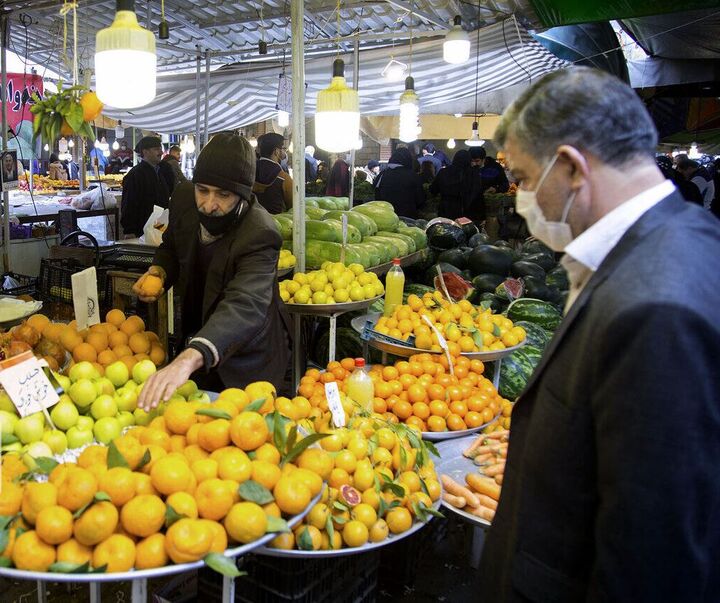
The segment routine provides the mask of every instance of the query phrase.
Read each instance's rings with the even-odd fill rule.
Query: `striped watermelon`
[[[552,337],[552,333],[551,333],[539,325],[528,321],[519,321],[514,323],[514,326],[522,327],[526,333],[526,346],[532,346],[542,350],[546,347]]]
[[[535,347],[527,345],[502,359],[500,374],[499,393],[504,397],[510,400],[515,400],[522,392],[536,367],[539,363],[542,355],[542,351]]]
[[[520,298],[512,302],[508,308],[507,313],[507,317],[515,323],[519,321],[524,321],[531,322],[551,331],[555,330],[563,317],[560,313],[553,305],[548,302],[537,299],[529,298]]]

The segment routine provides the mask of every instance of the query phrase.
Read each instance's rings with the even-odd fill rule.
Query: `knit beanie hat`
[[[272,132],[261,135],[258,139],[258,150],[261,157],[269,158],[276,148],[282,148],[284,145],[284,138],[282,135]]]
[[[214,136],[203,148],[198,157],[195,167],[193,178],[193,183],[200,183],[218,187],[232,192],[247,200],[251,199],[251,193],[255,178],[256,168],[256,159],[255,152],[246,139],[233,133],[223,132]]]

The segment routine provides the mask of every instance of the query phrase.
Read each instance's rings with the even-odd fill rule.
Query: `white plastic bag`
[[[74,209],[87,210],[97,210],[115,207],[117,203],[115,196],[110,193],[108,187],[104,183],[99,186],[78,195],[72,199],[71,205]]]
[[[152,213],[144,226],[143,233],[143,238],[146,245],[157,246],[161,244],[163,234],[167,227],[169,222],[169,210],[155,205]]]

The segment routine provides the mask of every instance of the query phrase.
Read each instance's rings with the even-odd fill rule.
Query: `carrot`
[[[505,464],[504,460],[503,462],[498,462],[494,464],[484,468],[483,471],[484,475],[491,477],[504,473]]]
[[[495,476],[495,481],[498,485],[502,485],[503,483],[503,474],[500,474]]]
[[[460,509],[464,508],[467,504],[465,498],[461,496],[457,496],[444,492],[443,495],[443,500],[455,507]]]
[[[477,438],[472,443],[463,453],[464,456],[471,458],[474,456],[473,453],[483,442],[482,436]]]
[[[482,494],[478,494],[477,497],[481,505],[494,511],[496,510],[498,505],[497,501],[493,499],[488,496]]]
[[[479,465],[481,465],[488,462],[492,462],[493,458],[494,458],[492,454],[491,453],[487,453],[482,455],[476,456],[473,460],[474,464]]]
[[[466,482],[475,492],[486,495],[495,500],[499,500],[500,494],[500,487],[490,478],[482,477],[479,475],[470,473],[466,475]]]
[[[473,515],[477,516],[489,522],[493,522],[495,511],[486,507],[482,506],[478,506],[476,507],[470,507],[465,510]]]
[[[509,435],[509,430],[503,430],[501,431],[496,431],[488,434],[484,434],[484,437],[487,438],[497,440],[502,440],[506,441]]]
[[[507,447],[507,444],[501,443],[495,443],[497,444],[486,445],[482,446],[475,451],[478,455],[483,454],[494,454],[498,453],[502,449]]]
[[[499,451],[498,455],[503,458],[507,458],[507,453],[508,449],[506,448],[504,448]]]
[[[466,503],[471,506],[476,506],[480,503],[474,493],[464,486],[453,480],[450,476],[443,474],[441,478],[442,485],[445,491],[451,494],[465,498]]]

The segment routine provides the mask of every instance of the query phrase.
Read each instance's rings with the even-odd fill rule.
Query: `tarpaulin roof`
[[[422,112],[445,113],[445,108],[452,104],[452,112],[473,113],[476,74],[474,57],[479,53],[478,92],[484,93],[534,80],[546,73],[565,67],[566,63],[549,52],[511,18],[472,34],[471,60],[461,65],[449,65],[442,60],[442,38],[413,44],[412,71]],[[255,64],[218,70],[210,74],[209,131],[241,127],[268,119],[275,114],[279,68],[263,68]],[[128,111],[105,110],[108,115],[129,125],[162,132],[191,132],[195,130],[197,97],[204,92],[204,73],[199,92],[194,74],[159,77],[158,94],[152,104]],[[399,109],[399,97],[403,89],[403,82],[390,83],[380,75],[389,58],[388,48],[360,51],[360,99],[362,114],[395,114]],[[329,85],[333,55],[304,61],[307,88],[306,110],[309,117],[314,111],[317,92]],[[346,78],[352,82],[352,55],[345,54]],[[395,46],[395,57],[409,63],[405,49]],[[486,109],[479,104],[478,111],[482,113]]]

